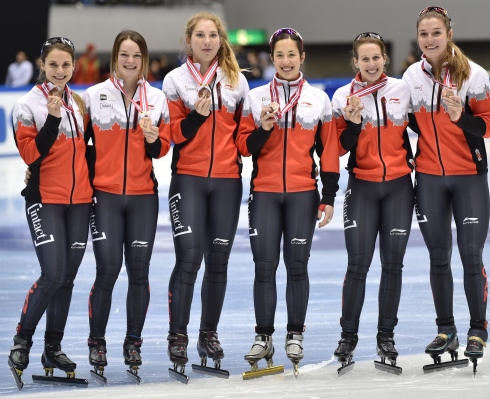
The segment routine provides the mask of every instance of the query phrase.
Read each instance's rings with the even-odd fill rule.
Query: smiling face
[[[417,32],[417,38],[419,47],[431,65],[435,65],[441,62],[446,55],[448,42],[452,39],[452,29],[448,31],[442,19],[438,18],[424,18],[419,21]]]
[[[386,61],[385,57],[380,46],[374,43],[364,43],[357,48],[357,57],[354,61],[356,66],[358,67],[361,74],[362,81],[371,84],[378,81],[384,71],[384,65]]]
[[[72,55],[68,52],[55,48],[49,52],[41,63],[41,68],[44,72],[46,76],[46,80],[54,84],[59,88],[63,89],[68,81],[71,79],[74,69],[74,65]]]
[[[298,47],[298,43],[290,38],[277,41],[275,44],[272,56],[272,60],[279,78],[290,81],[298,79],[300,67],[305,58],[305,52],[301,53]]]
[[[190,36],[186,38],[186,42],[192,51],[193,61],[205,66],[206,69],[214,59],[216,57],[221,45],[221,41],[216,24],[212,20],[204,19],[200,19],[196,24]]]
[[[116,75],[125,82],[134,82],[138,80],[141,75],[142,63],[142,54],[137,43],[129,39],[122,41],[117,56]]]

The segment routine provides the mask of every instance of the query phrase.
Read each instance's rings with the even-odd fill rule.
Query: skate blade
[[[33,384],[34,383],[53,385],[61,385],[79,387],[84,388],[88,387],[88,381],[85,379],[66,377],[47,376],[39,375],[32,375]]]
[[[352,361],[351,362],[337,369],[338,375],[339,377],[347,373],[353,369],[355,365],[355,363],[356,362]]]
[[[402,368],[395,365],[390,364],[381,362],[379,361],[374,361],[375,367],[376,369],[397,375],[401,375],[402,373]]]
[[[170,368],[168,369],[169,375],[170,377],[184,384],[188,384],[189,378],[188,376],[175,370]]]
[[[129,379],[133,382],[139,385],[141,382],[141,377],[138,376],[135,370],[126,370],[126,374]]]
[[[297,377],[298,379],[299,373],[299,362],[293,361],[293,373],[296,379]]]
[[[263,377],[264,376],[272,375],[277,374],[284,373],[284,368],[283,364],[278,366],[273,366],[255,370],[251,370],[247,371],[242,374],[243,379],[246,380]]]
[[[458,360],[445,362],[437,363],[426,365],[423,366],[423,369],[424,373],[434,372],[435,371],[439,371],[450,368],[461,368],[466,367],[470,364],[468,359],[464,359],[462,360]]]
[[[228,379],[229,377],[229,371],[212,367],[203,366],[194,364],[192,364],[192,370],[196,373],[213,376],[220,378],[223,378]]]
[[[24,384],[21,378],[23,371],[23,370],[16,369],[10,359],[8,359],[8,365],[10,369],[15,382],[17,386],[18,390],[22,390]],[[16,371],[19,370],[19,372]]]
[[[103,375],[93,370],[90,370],[90,375],[93,380],[103,386],[105,386],[107,383],[107,378]]]

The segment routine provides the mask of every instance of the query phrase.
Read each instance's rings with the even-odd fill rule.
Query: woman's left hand
[[[334,212],[334,207],[330,205],[325,205],[324,209],[320,204],[320,206],[318,210],[318,217],[317,215],[319,222],[318,227],[321,228],[325,226],[331,222]]]
[[[451,94],[443,96],[442,98],[444,103],[447,107],[447,111],[451,120],[451,121],[455,122],[459,120],[463,111],[461,97],[460,97],[456,95],[451,95],[452,93]]]
[[[143,134],[145,138],[148,143],[153,143],[158,139],[159,135],[159,131],[157,126],[152,126],[145,128],[146,127],[142,127]]]

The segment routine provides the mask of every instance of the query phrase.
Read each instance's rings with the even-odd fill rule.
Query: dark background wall
[[[0,45],[2,61],[0,63],[0,84],[3,84],[9,64],[15,61],[15,55],[20,50],[24,50],[32,63],[39,55],[40,49],[43,43],[47,38],[48,26],[49,4],[49,0],[9,0],[1,2]]]

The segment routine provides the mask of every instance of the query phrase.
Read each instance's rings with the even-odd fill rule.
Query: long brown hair
[[[470,67],[469,60],[460,49],[452,40],[448,40],[447,44],[446,53],[441,63],[438,65],[433,66],[433,74],[436,79],[441,77],[442,70],[442,66],[447,62],[453,83],[457,86],[458,91],[462,88],[463,82],[469,78],[470,72]],[[446,30],[448,37],[451,30],[451,20],[444,14],[433,10],[429,10],[419,15],[417,22],[417,39],[418,37],[418,30],[420,21],[424,19],[435,18],[442,21]]]
[[[45,64],[46,57],[55,49],[66,52],[71,55],[73,66],[75,66],[75,53],[74,49],[69,45],[62,42],[57,42],[47,45],[43,45],[41,52],[40,58],[43,64]],[[74,100],[77,104],[83,116],[86,111],[85,105],[81,96],[74,92],[72,92],[72,96]],[[40,69],[39,75],[37,81],[39,83],[43,83],[46,79],[46,75],[44,70]]]
[[[111,76],[116,72],[117,62],[119,50],[122,42],[128,39],[136,43],[140,50],[142,57],[141,75],[146,79],[148,74],[149,66],[149,53],[147,45],[145,40],[142,35],[135,31],[131,30],[124,30],[117,35],[114,42],[111,54],[110,69]]]
[[[186,39],[190,40],[195,27],[200,20],[210,20],[215,24],[218,31],[218,34],[221,40],[221,45],[217,53],[218,63],[231,86],[236,86],[239,81],[240,68],[235,55],[234,51],[229,42],[225,25],[217,15],[207,12],[200,12],[190,17],[186,25],[185,33],[184,34]],[[192,51],[187,45],[185,48],[185,53],[188,57],[192,55]]]

